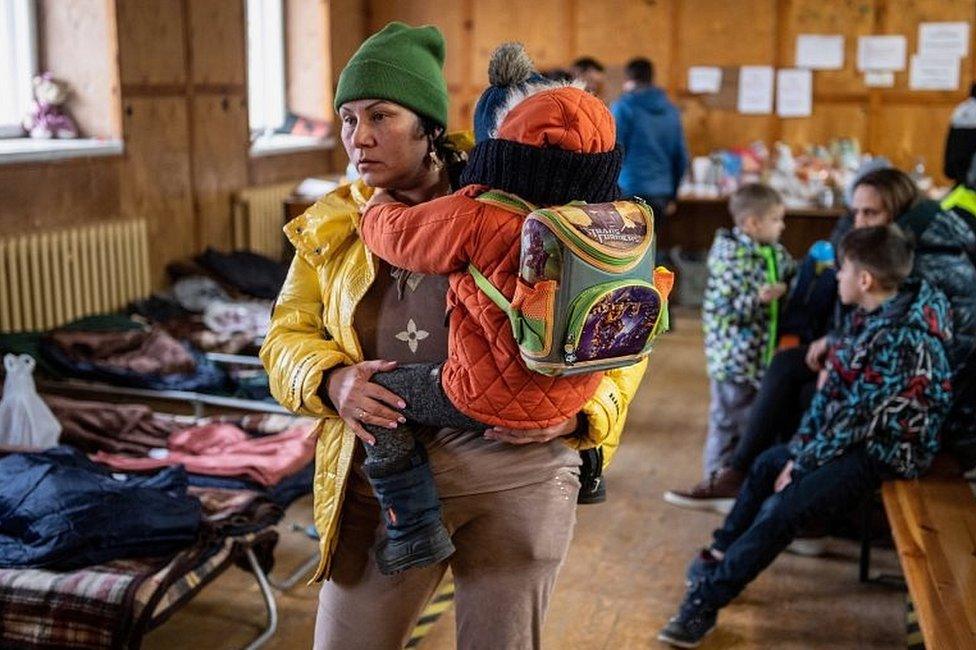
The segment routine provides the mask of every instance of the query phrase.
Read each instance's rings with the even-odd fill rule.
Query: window
[[[0,88],[5,89],[0,94],[0,137],[18,137],[22,135],[21,122],[30,110],[32,98],[32,79],[37,71],[36,20],[34,0],[0,0]]]
[[[285,54],[283,0],[246,0],[247,29],[249,125],[253,135],[269,134],[284,124],[286,107],[285,92]]]

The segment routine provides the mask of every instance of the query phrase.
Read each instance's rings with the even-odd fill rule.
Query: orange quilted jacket
[[[529,371],[522,362],[507,316],[480,290],[466,270],[471,262],[510,300],[515,296],[523,216],[475,199],[489,187],[471,185],[451,195],[412,207],[399,203],[381,203],[370,208],[362,219],[361,234],[368,248],[393,265],[426,274],[450,274],[448,305],[450,312],[449,356],[442,372],[442,385],[451,402],[462,412],[486,424],[525,429],[551,426],[575,415],[597,389],[602,373],[564,377],[549,377]],[[498,137],[540,147],[546,146],[587,153],[613,150],[616,135],[612,117],[602,102],[575,88],[562,88],[529,96],[508,111],[498,131]]]
[[[598,373],[561,378],[545,376],[528,370],[522,363],[508,317],[476,286],[473,277],[465,271],[470,261],[510,300],[516,289],[522,216],[474,199],[487,188],[483,186],[469,186],[454,194],[412,207],[399,203],[380,204],[369,209],[361,223],[362,235],[367,247],[394,265],[427,274],[450,274],[448,300],[450,315],[449,354],[441,374],[444,391],[459,410],[483,423],[521,429],[551,426],[575,415],[596,389],[602,375]]]

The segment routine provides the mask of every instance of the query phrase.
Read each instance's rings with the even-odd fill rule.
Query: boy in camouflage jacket
[[[730,231],[723,229],[717,232],[708,257],[709,274],[703,302],[703,324],[711,397],[708,432],[703,457],[705,478],[725,465],[740,436],[756,394],[764,371],[776,349],[780,302],[795,271],[795,261],[778,241],[785,226],[783,200],[776,191],[765,185],[751,184],[742,187],[732,196],[729,206],[736,226]]]

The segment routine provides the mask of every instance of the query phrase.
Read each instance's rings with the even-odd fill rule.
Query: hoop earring
[[[428,153],[428,163],[433,170],[439,171],[443,168],[444,164],[436,150],[432,147]]]

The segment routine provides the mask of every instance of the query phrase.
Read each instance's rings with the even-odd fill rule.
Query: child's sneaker
[[[577,500],[577,504],[594,504],[606,501],[606,490],[605,481],[602,475],[603,459],[602,447],[594,448],[580,451],[582,462],[580,469],[580,489]]]
[[[712,554],[711,550],[707,548],[702,548],[689,565],[686,571],[686,586],[690,588],[699,582],[719,565],[720,560]]]
[[[726,467],[712,473],[708,477],[689,489],[685,490],[669,490],[664,495],[664,501],[676,506],[690,509],[715,511],[720,514],[728,514],[731,510],[741,487],[745,479],[745,474],[730,467]]]
[[[671,618],[667,624],[658,634],[658,640],[680,648],[694,648],[699,645],[704,637],[714,629],[717,621],[717,610],[704,604],[696,590],[688,592],[680,607],[677,615]]]

